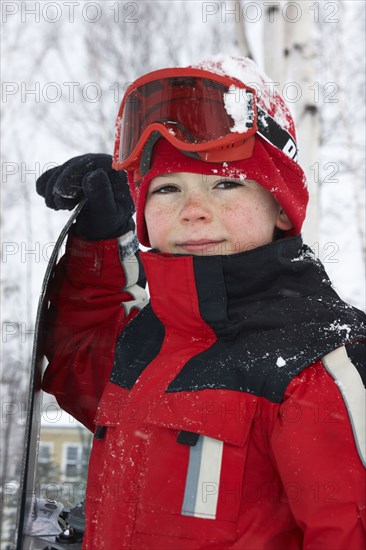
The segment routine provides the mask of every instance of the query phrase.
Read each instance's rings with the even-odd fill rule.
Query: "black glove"
[[[46,205],[55,210],[72,210],[85,196],[88,200],[79,215],[73,227],[73,232],[79,237],[86,240],[101,240],[119,237],[135,227],[132,217],[134,208],[127,181],[127,174],[123,171],[116,171],[112,169],[112,156],[104,154],[86,154],[71,159],[62,165],[48,170],[38,178],[36,184],[37,192],[45,198]]]

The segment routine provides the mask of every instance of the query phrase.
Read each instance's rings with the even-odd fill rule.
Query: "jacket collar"
[[[280,302],[283,306],[289,301],[320,292],[336,296],[322,265],[307,246],[302,243],[301,235],[279,240],[255,249],[237,254],[222,256],[167,255],[154,251],[141,253],[148,281],[152,308],[157,316],[165,326],[175,326],[178,322],[180,330],[194,331],[202,326],[202,319],[212,327],[217,334],[225,334],[244,324],[256,329],[265,327],[270,328],[286,322],[286,318],[281,319]]]
[[[142,253],[151,295],[151,306],[146,307],[123,331],[117,347],[113,382],[129,389],[149,363],[160,355],[159,374],[183,365],[165,391],[171,393],[217,388],[236,390],[263,396],[272,401],[281,402],[285,390],[290,380],[308,366],[339,346],[366,338],[365,314],[342,301],[333,290],[321,264],[307,246],[302,245],[300,237],[275,242],[255,250],[231,256],[200,257],[194,256],[171,256],[152,252]],[[129,368],[118,368],[125,363]]]

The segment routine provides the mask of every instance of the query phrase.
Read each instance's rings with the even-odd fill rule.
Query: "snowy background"
[[[1,2],[2,97],[1,101],[2,173],[2,387],[2,416],[3,458],[8,451],[11,457],[2,473],[2,483],[15,477],[21,458],[24,415],[34,321],[42,279],[54,243],[69,213],[49,211],[35,191],[35,179],[49,167],[86,152],[113,152],[114,120],[127,85],[141,74],[162,67],[195,63],[207,55],[218,53],[241,54],[238,27],[244,28],[254,58],[261,65],[265,56],[263,33],[266,2],[209,2],[177,1],[101,2]],[[324,263],[336,289],[344,299],[365,310],[365,159],[365,63],[364,59],[365,5],[362,1],[311,2],[302,0],[293,3],[301,17],[293,23],[295,31],[302,23],[301,14],[311,11],[317,58],[307,61],[313,64],[316,77],[311,87],[320,114],[320,144],[317,161],[310,169],[315,182],[318,219],[305,226],[304,238]],[[286,18],[286,2],[277,2]],[[271,77],[271,67],[265,69]],[[293,110],[293,99],[288,106]]]

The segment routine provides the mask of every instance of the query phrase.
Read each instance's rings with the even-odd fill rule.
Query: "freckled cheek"
[[[249,204],[223,205],[220,216],[222,222],[232,239],[236,241],[248,240],[262,243],[262,238],[266,241],[270,238],[272,234],[268,227],[272,228],[271,219],[271,210],[265,201],[257,200],[259,201],[253,201]]]
[[[152,246],[156,245],[158,246],[161,242],[167,235],[171,227],[174,216],[165,208],[153,207],[155,208],[145,208],[145,219],[147,227],[150,240]]]
[[[245,221],[247,222],[255,219],[255,212],[252,207],[247,206],[249,205],[234,204],[230,203],[222,206],[219,212],[220,213],[220,217],[224,223],[226,222],[230,224]]]

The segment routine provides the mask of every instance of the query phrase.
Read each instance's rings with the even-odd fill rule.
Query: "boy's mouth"
[[[218,240],[206,239],[200,239],[196,240],[189,240],[182,243],[178,243],[179,247],[190,252],[199,251],[203,251],[212,252],[220,246],[224,241],[223,239]]]

